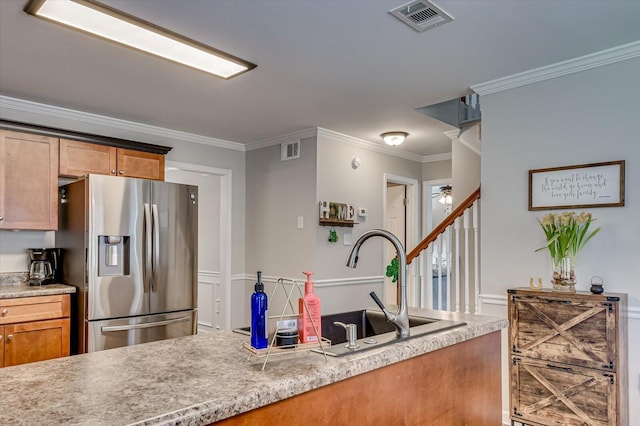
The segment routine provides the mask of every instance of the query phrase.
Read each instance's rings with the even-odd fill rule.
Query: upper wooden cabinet
[[[116,174],[116,148],[108,146],[61,139],[60,141],[59,172],[60,176],[79,177],[89,173],[102,174]]]
[[[165,159],[164,155],[119,148],[117,150],[117,167],[119,176],[143,178],[147,179],[164,180]]]
[[[57,138],[18,132],[0,129],[0,229],[57,230],[57,209],[58,157],[59,143]]]
[[[77,177],[83,176],[89,173],[114,175],[159,180],[164,180],[164,155],[102,145],[61,139],[60,144],[60,159],[59,172],[60,176]]]

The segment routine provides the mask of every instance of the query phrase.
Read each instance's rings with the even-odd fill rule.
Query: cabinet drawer
[[[615,373],[555,363],[520,358],[512,356],[510,365],[511,395],[511,418],[528,424],[553,425],[578,425],[611,426],[620,424],[616,414],[617,401],[616,396],[617,377]]]
[[[615,360],[617,316],[618,303],[605,300],[591,300],[559,295],[511,295],[509,300],[510,320],[510,350],[513,355],[612,371],[616,370]]]
[[[70,299],[69,295],[56,295],[52,296],[43,296],[7,299],[0,300],[0,324],[7,324],[69,317],[70,311]]]

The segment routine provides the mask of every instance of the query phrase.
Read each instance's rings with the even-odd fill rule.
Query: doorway
[[[231,224],[231,171],[198,165],[166,161],[165,181],[169,182],[198,185],[198,334],[230,329],[231,320],[230,267],[231,240],[230,230]]]
[[[384,227],[398,238],[407,253],[418,243],[419,239],[419,202],[418,181],[410,178],[385,174],[384,181]],[[392,278],[385,277],[383,295],[384,304],[398,304],[397,284],[392,282]],[[415,278],[411,269],[407,276],[407,289],[410,306],[416,306],[415,302],[419,300],[418,289],[414,284]],[[396,255],[393,245],[386,243],[384,250],[384,273],[387,267]]]

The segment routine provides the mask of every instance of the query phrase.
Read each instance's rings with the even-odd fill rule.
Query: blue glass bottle
[[[251,346],[256,349],[264,349],[268,347],[268,331],[267,296],[264,292],[264,286],[261,280],[261,272],[257,271],[257,281],[255,285],[255,290],[251,297]]]

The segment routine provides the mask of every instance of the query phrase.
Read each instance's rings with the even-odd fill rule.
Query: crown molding
[[[421,162],[423,161],[423,156],[396,149],[380,143],[376,143],[347,135],[334,131],[322,128],[318,128],[318,135],[364,149],[412,161]]]
[[[564,61],[509,76],[470,86],[471,89],[482,96],[562,76],[638,57],[640,56],[640,41],[634,42]]]
[[[0,117],[4,117],[6,110],[31,113],[50,118],[69,120],[90,125],[94,125],[117,130],[116,134],[123,130],[156,137],[163,139],[176,140],[207,145],[244,152],[245,148],[243,144],[195,134],[158,127],[100,115],[25,100],[6,96],[0,95]]]
[[[290,142],[293,140],[298,140],[306,138],[313,137],[317,136],[317,128],[310,128],[286,134],[257,141],[245,144],[245,150],[250,151],[268,147],[278,145],[282,143]]]

